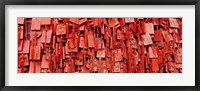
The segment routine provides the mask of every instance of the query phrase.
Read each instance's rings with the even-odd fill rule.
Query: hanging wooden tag
[[[101,38],[97,38],[97,48],[100,49],[101,49],[102,45],[101,47],[102,44],[101,43]]]
[[[51,23],[51,18],[41,18],[41,25],[50,25]]]
[[[58,24],[56,27],[56,35],[65,35],[66,33],[66,25],[64,24]]]
[[[100,19],[96,18],[91,19],[93,20],[93,26],[99,26],[99,20]]]
[[[29,66],[29,61],[28,54],[25,54],[24,57],[24,66]]]
[[[153,41],[161,41],[163,37],[162,36],[162,30],[158,30],[154,31],[155,34],[153,35],[155,35],[153,39]]]
[[[83,18],[79,19],[79,25],[81,25],[87,22],[87,18]]]
[[[88,47],[93,48],[94,48],[94,36],[92,31],[89,31],[88,34]]]
[[[94,57],[93,64],[93,70],[95,73],[98,69],[98,60],[95,58]]]
[[[130,46],[133,48],[138,49],[138,44],[135,38],[134,38],[130,40]]]
[[[168,32],[169,31],[162,31],[162,35],[163,35],[165,41],[168,42],[174,39],[172,37]]]
[[[22,18],[18,18],[18,24],[24,24],[24,20],[26,19]]]
[[[114,54],[115,58],[115,61],[122,61],[123,57],[122,58],[122,53],[121,49],[116,49],[118,50],[114,50],[112,51],[116,54]]]
[[[134,22],[134,18],[125,18],[125,23],[130,23]]]
[[[85,37],[80,37],[79,47],[82,48],[86,48],[85,43]]]
[[[35,69],[35,73],[41,73],[41,61],[35,61],[35,67],[36,65]]]
[[[23,45],[23,40],[18,40],[18,51],[22,51]]]
[[[23,39],[24,35],[24,27],[22,26],[18,26],[18,35],[20,39]]]
[[[70,18],[69,21],[74,24],[77,24],[78,26],[79,22],[79,18]]]
[[[170,27],[179,28],[179,25],[176,19],[174,18],[169,18]]]
[[[29,59],[32,60],[34,60],[34,53],[35,55],[34,50],[34,46],[32,44],[30,47]]]
[[[158,72],[159,70],[158,59],[151,59],[151,67],[153,72]]]
[[[51,43],[52,35],[52,30],[48,30],[47,32],[43,31],[42,33],[41,42],[43,43],[47,42],[46,43],[50,44]],[[45,37],[46,37],[46,38],[45,39]]]
[[[153,23],[144,23],[144,31],[146,31],[146,33],[153,34],[154,34],[154,27]]]
[[[111,18],[109,23],[110,25],[110,27],[116,28],[120,27],[120,26],[119,22],[117,18]]]
[[[122,37],[122,31],[119,29],[115,30],[117,31],[117,38],[119,41]]]
[[[100,31],[101,29],[101,34],[103,34],[104,36],[105,32],[105,26],[106,25],[102,24],[101,28]],[[105,39],[106,39],[106,38],[105,37]]]
[[[42,57],[41,68],[46,69],[50,68],[49,67],[49,62],[46,58],[45,56],[47,55],[42,55]]]
[[[32,18],[31,29],[32,30],[40,30],[41,24],[41,19],[39,18]]]
[[[36,60],[40,60],[41,58],[41,46],[37,45],[36,47],[35,45],[34,52],[34,59]]]
[[[52,35],[52,30],[48,30],[50,31],[47,31],[47,38],[46,43],[51,43]]]
[[[178,63],[182,63],[182,49],[177,49],[176,51],[175,58],[175,62]]]
[[[120,71],[120,63],[119,62],[115,62],[114,68],[114,72],[119,73]]]
[[[153,42],[149,34],[147,33],[142,35],[144,45],[147,46],[145,45],[149,45],[153,44]]]
[[[34,73],[34,62],[32,61],[30,61],[29,73]]]
[[[45,39],[46,36],[46,29],[45,31],[43,27],[41,28],[42,32],[42,35],[40,39],[42,40],[40,40],[43,44],[46,40],[45,41],[46,37]]]
[[[81,25],[79,28],[80,31],[84,31],[85,29],[85,25]]]
[[[23,42],[23,46],[22,53],[29,53],[30,44],[30,40],[24,40]]]
[[[96,56],[99,58],[105,58],[105,49],[101,49],[103,50],[98,50]]]
[[[158,55],[156,50],[154,46],[149,46],[148,49],[149,54],[149,58],[158,58]]]
[[[69,73],[69,67],[70,69],[69,64],[66,59],[65,62],[64,64],[65,64],[64,68],[64,72],[67,73]]]
[[[76,38],[74,43],[73,44],[73,39],[68,39],[67,42],[69,44],[65,45],[68,46],[68,52],[78,52],[78,40]]]

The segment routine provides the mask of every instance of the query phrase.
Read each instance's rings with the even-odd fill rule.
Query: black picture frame
[[[200,74],[199,70],[200,68],[199,56],[198,58],[199,48],[197,47],[195,50],[195,86],[117,86],[113,87],[107,86],[106,87],[100,86],[91,86],[93,87],[83,86],[76,87],[74,86],[57,86],[53,87],[43,86],[18,86],[20,87],[14,86],[5,86],[5,55],[5,40],[6,42],[5,35],[5,6],[8,5],[195,5],[195,42],[196,42],[195,46],[200,46],[198,41],[199,37],[198,34],[200,34],[200,0],[1,0],[0,3],[1,12],[0,13],[0,23],[1,21],[0,28],[0,56],[0,89],[3,91],[28,91],[26,90],[50,91],[56,90],[56,91],[60,90],[61,91],[76,91],[80,90],[93,91],[93,90],[100,91],[108,91],[112,90],[119,91],[123,90],[132,91],[134,90],[139,91],[148,91],[146,90],[155,91],[161,91],[159,90],[166,91],[170,90],[173,91],[199,91],[200,89],[199,87],[200,81],[199,82]]]

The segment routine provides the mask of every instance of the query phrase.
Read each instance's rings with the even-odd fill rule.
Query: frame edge
[[[195,42],[196,42],[195,46],[199,47],[197,46],[200,44],[198,40],[200,37],[198,35],[200,34],[199,29],[200,31],[200,24],[199,26],[200,22],[200,16],[199,18],[200,14],[200,1],[198,1],[195,5]],[[198,55],[200,50],[198,47],[197,49],[195,49],[195,57],[196,55],[195,60],[195,86],[198,91],[199,89],[199,84],[200,86],[199,82],[200,82],[199,80],[200,76],[199,78],[200,74],[199,69],[200,69],[199,64],[200,66],[200,62],[198,61],[199,59]]]

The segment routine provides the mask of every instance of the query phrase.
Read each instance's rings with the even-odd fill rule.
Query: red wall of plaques
[[[133,18],[128,18],[18,18],[18,73],[182,73],[182,18]]]

